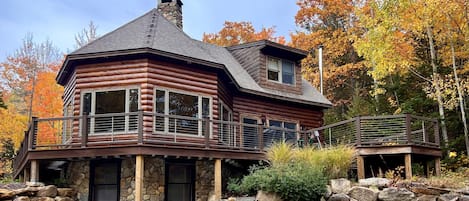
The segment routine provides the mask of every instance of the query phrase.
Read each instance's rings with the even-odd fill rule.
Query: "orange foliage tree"
[[[257,33],[251,22],[235,22],[225,21],[222,29],[217,33],[204,33],[203,37],[203,41],[221,46],[230,46],[264,39],[273,41],[278,43],[285,44],[285,39],[283,36],[275,37],[275,27],[265,28],[258,32]]]

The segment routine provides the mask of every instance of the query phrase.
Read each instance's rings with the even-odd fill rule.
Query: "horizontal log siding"
[[[323,116],[323,112],[314,107],[291,103],[274,102],[270,100],[262,98],[258,98],[251,96],[235,96],[233,99],[233,109],[234,121],[241,122],[241,116],[247,116],[260,118],[263,114],[268,119],[274,120],[278,120],[295,122],[299,122],[301,127],[308,128],[314,128],[322,126],[323,122],[322,118]]]
[[[151,92],[151,107],[153,110],[153,98],[154,90],[159,88],[166,89],[172,89],[178,91],[186,92],[190,94],[195,94],[212,98],[212,115],[213,119],[218,119],[218,86],[217,75],[216,73],[188,67],[161,62],[153,61],[149,63],[148,70],[148,85],[154,86]],[[148,139],[154,139],[162,142],[166,141],[170,142],[173,141],[171,135],[166,135],[158,134],[148,136]],[[204,138],[178,136],[177,139],[187,142],[200,142]],[[216,129],[213,129],[213,134],[211,144],[215,144],[218,137]],[[154,112],[152,110],[148,112]]]
[[[242,48],[239,49],[231,50],[232,55],[236,58],[241,65],[251,76],[255,81],[259,83],[260,78],[263,74],[260,74],[260,70],[259,66],[261,61],[260,60],[262,57],[260,50],[261,46],[256,46],[252,47]]]
[[[228,87],[226,83],[228,83],[228,81],[224,80],[226,81],[219,80],[218,83],[218,95],[219,99],[223,101],[223,103],[227,105],[230,109],[233,108],[233,97],[232,92]]]

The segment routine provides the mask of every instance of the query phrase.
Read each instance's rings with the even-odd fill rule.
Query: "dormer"
[[[296,94],[302,94],[302,81],[300,61],[307,56],[307,52],[266,40],[259,41],[233,46],[227,48],[238,61],[241,65],[262,88],[276,90]]]

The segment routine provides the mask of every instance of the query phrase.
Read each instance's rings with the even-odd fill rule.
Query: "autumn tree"
[[[82,31],[81,31],[75,35],[75,43],[76,41],[75,48],[77,49],[81,47],[82,47],[98,38],[99,36],[97,33],[97,27],[94,23],[93,21],[90,21],[87,28],[83,28]]]
[[[325,95],[333,102],[336,112],[339,118],[335,120],[342,120],[346,111],[352,101],[352,97],[368,97],[368,93],[370,85],[370,77],[366,74],[367,70],[362,60],[358,55],[353,46],[353,39],[363,31],[356,26],[357,20],[354,13],[356,2],[353,0],[333,0],[329,1],[313,0],[300,0],[296,3],[300,7],[295,17],[296,23],[300,30],[291,35],[291,45],[297,48],[312,52],[302,63],[303,77],[319,87],[318,58],[315,50],[321,45],[323,46],[324,86]],[[354,101],[363,103],[368,101]]]
[[[235,22],[225,21],[222,29],[217,33],[203,33],[203,41],[221,46],[229,46],[261,40],[270,40],[278,43],[285,44],[285,39],[282,35],[278,37],[274,36],[275,32],[275,28],[273,27],[267,28],[263,27],[260,31],[256,31],[254,27],[251,22]]]

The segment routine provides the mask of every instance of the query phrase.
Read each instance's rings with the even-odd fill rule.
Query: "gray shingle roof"
[[[234,80],[240,90],[249,93],[253,93],[279,99],[294,101],[324,107],[330,107],[331,103],[322,95],[308,82],[303,79],[303,94],[299,95],[295,94],[262,88],[255,81],[226,48],[202,42],[191,38],[180,29],[170,22],[157,12],[157,9],[153,9],[140,17],[103,36],[83,47],[69,54],[69,56],[77,56],[108,52],[113,52],[123,50],[127,50],[147,48],[181,56],[223,65]],[[67,60],[59,73],[59,79],[67,65]]]

